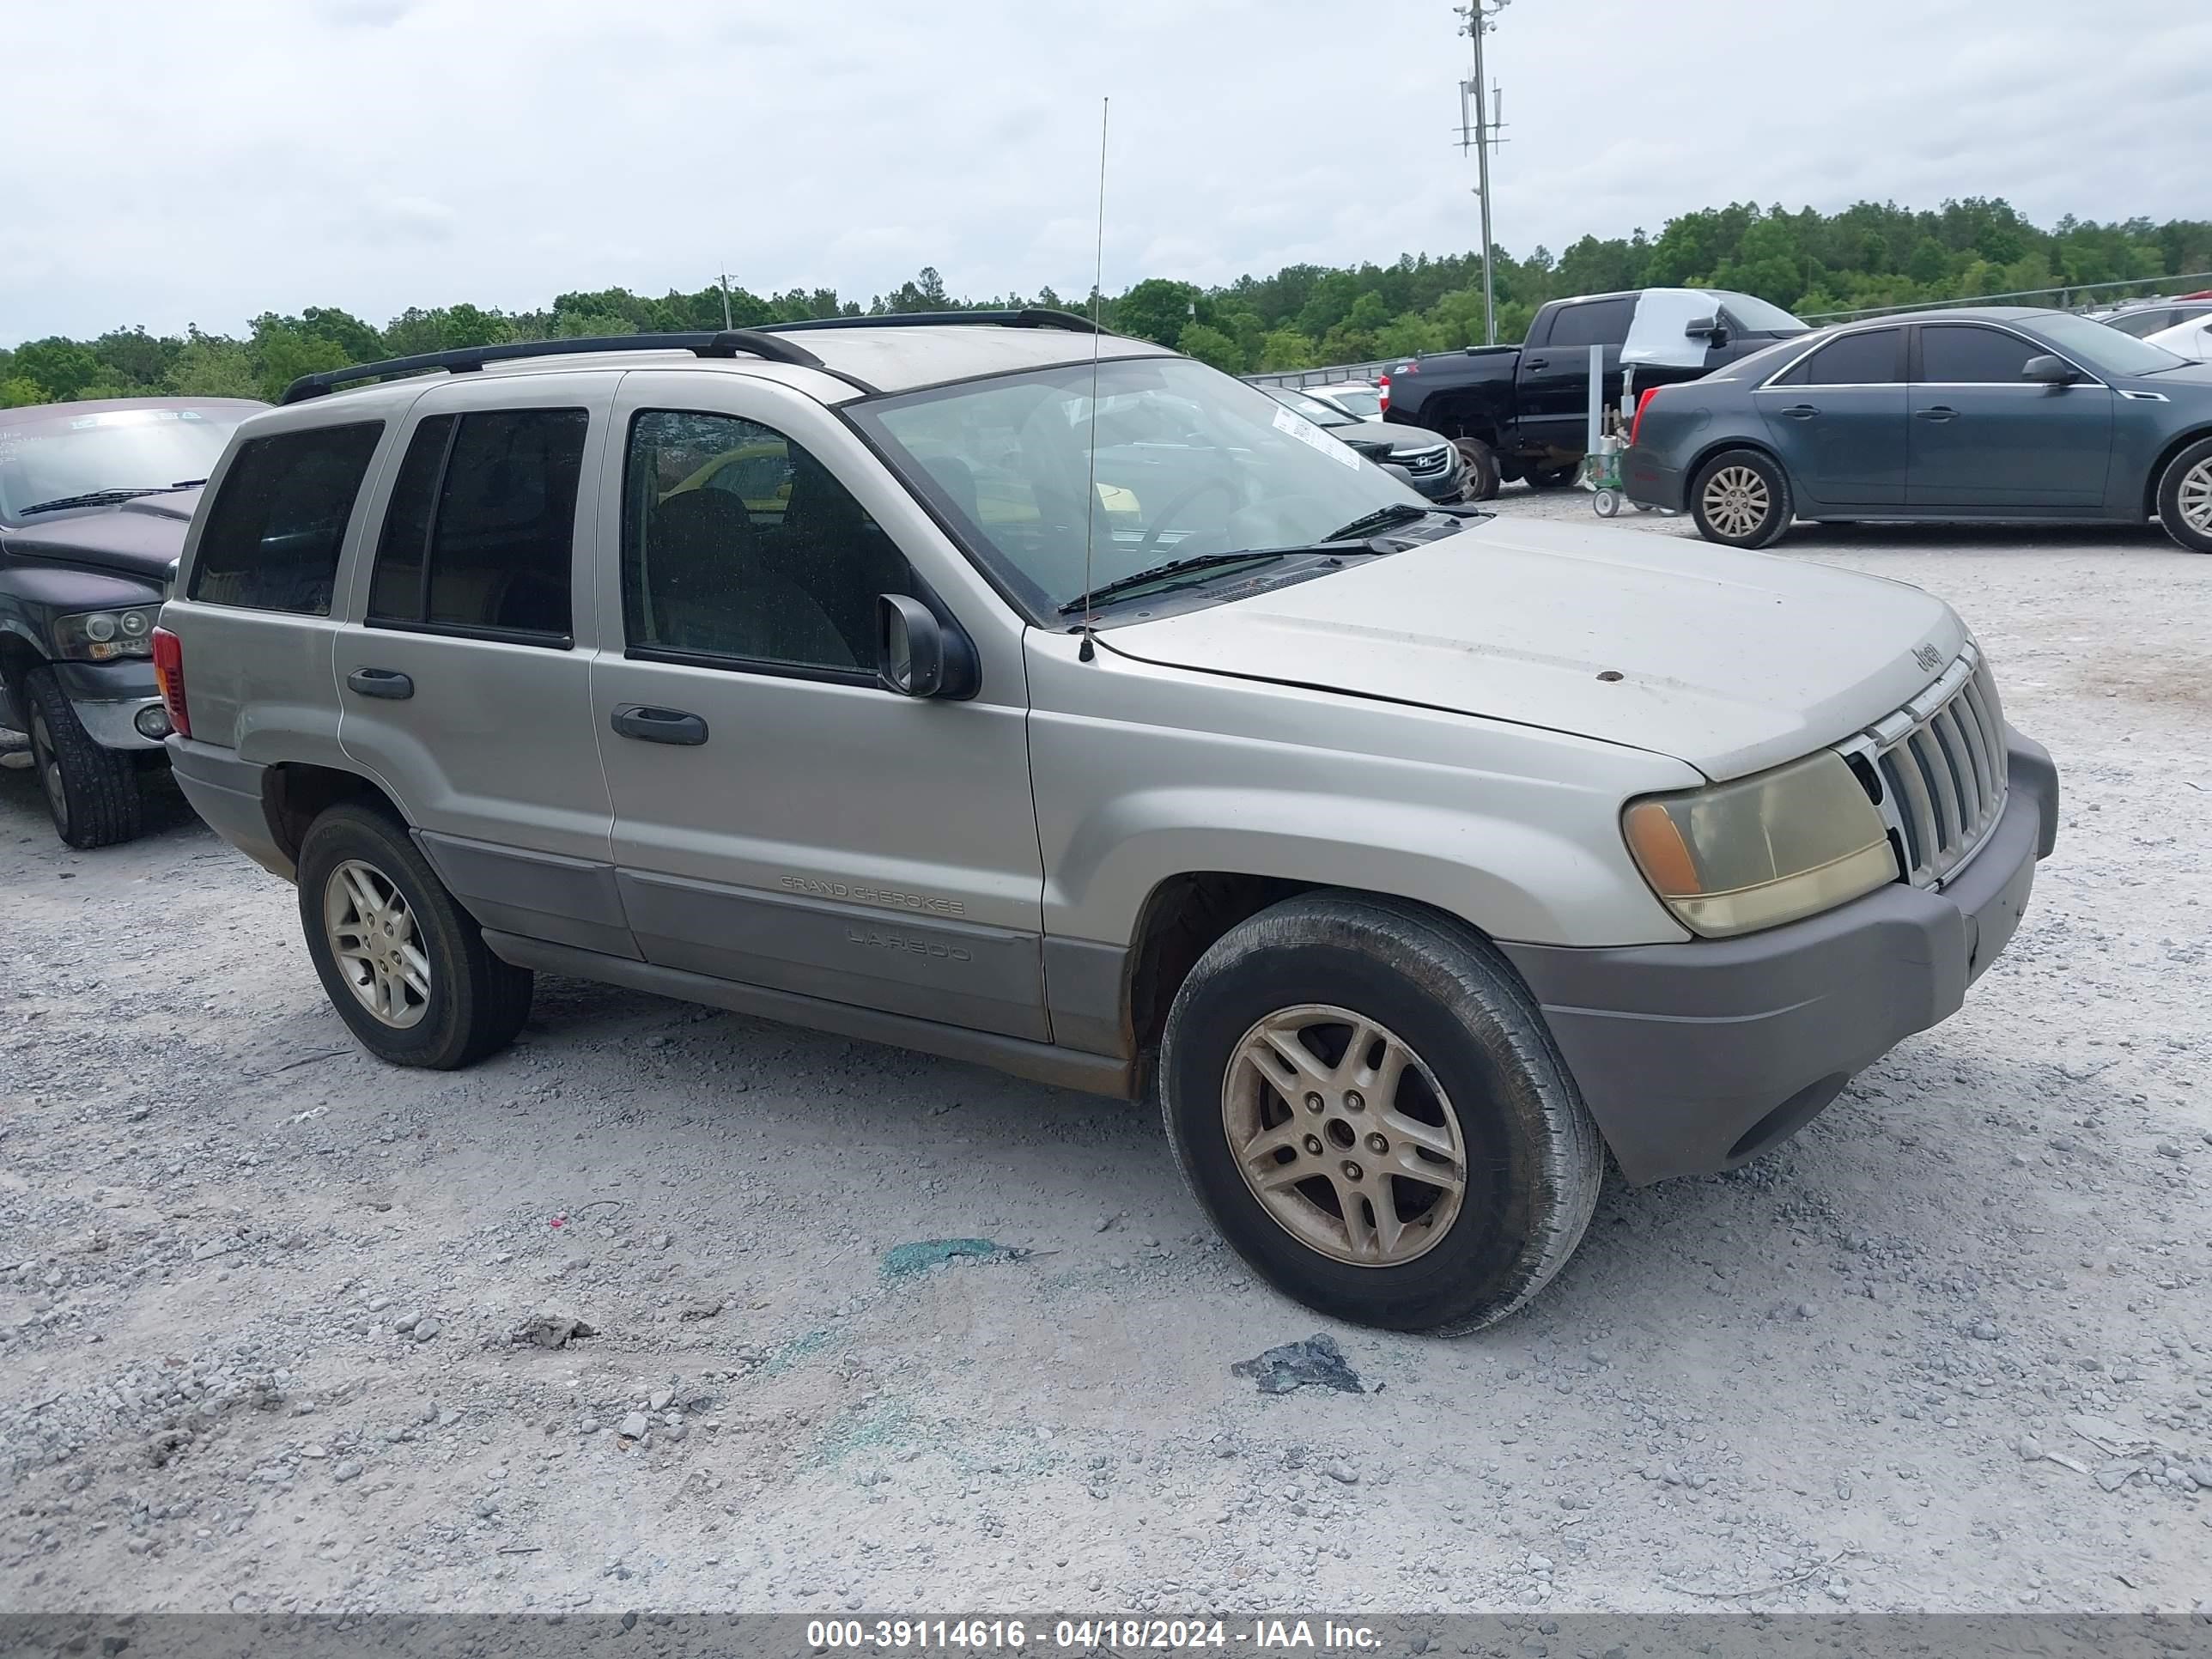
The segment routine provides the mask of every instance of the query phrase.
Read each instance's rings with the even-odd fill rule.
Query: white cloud
[[[698,289],[725,268],[756,291],[824,286],[866,298],[935,264],[955,293],[1089,291],[1101,94],[1113,96],[1105,280],[1114,289],[1150,274],[1218,283],[1302,259],[1332,264],[1468,250],[1477,239],[1473,166],[1450,146],[1467,50],[1446,0],[1129,0],[1085,8],[988,0],[893,9],[876,0],[659,0],[648,9],[574,0],[206,0],[185,8],[82,0],[9,11],[11,60],[41,67],[10,82],[10,126],[40,137],[0,156],[9,236],[0,262],[0,342],[129,324],[239,329],[256,312],[337,304],[380,322],[410,304],[535,305],[576,288]],[[2090,20],[2061,0],[2009,0],[1998,24],[1981,0],[1522,0],[1491,40],[1510,129],[1494,169],[1496,235],[1514,252],[1661,226],[1672,214],[1736,199],[1834,209],[1866,196],[1932,207],[1948,196],[2004,195],[2033,217],[2212,216],[2212,182],[2198,141],[2212,125],[2212,17],[2170,0],[2108,0]]]

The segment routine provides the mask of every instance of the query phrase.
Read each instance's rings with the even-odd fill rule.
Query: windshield
[[[1069,365],[867,402],[850,409],[896,469],[958,532],[1038,619],[1050,618],[1081,595],[1170,560],[1233,551],[1308,546],[1393,505],[1425,509],[1417,492],[1256,389],[1195,362],[1180,358],[1138,358]],[[1086,537],[1091,546],[1090,582],[1085,581]]]
[[[1356,423],[1356,418],[1329,403],[1291,388],[1276,387],[1268,389],[1268,395],[1291,410],[1319,425],[1325,427],[1344,426]]]
[[[1731,291],[1714,291],[1713,296],[1743,330],[1755,332],[1796,334],[1808,331],[1808,325],[1778,306],[1750,295]]]
[[[1327,388],[1328,400],[1362,421],[1381,418],[1382,410],[1379,391],[1364,386],[1332,386]]]
[[[2093,369],[2110,375],[2133,375],[2154,374],[2185,364],[2187,359],[2085,317],[2057,313],[2033,318],[2031,327],[2060,350]]]
[[[96,410],[80,416],[45,417],[10,428],[0,411],[0,515],[15,520],[33,506],[111,490],[159,490],[207,478],[234,427],[252,408],[164,408]]]

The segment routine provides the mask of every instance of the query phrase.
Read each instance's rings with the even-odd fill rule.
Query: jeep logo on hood
[[[1942,660],[1942,653],[1933,643],[1923,643],[1916,648],[1912,653],[1914,659],[1923,670],[1932,672],[1939,667]]]

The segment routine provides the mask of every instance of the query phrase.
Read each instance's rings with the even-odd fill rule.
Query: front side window
[[[288,432],[242,443],[207,512],[188,594],[193,600],[305,615],[328,616],[345,531],[382,430],[382,422],[370,422]]]
[[[1921,328],[1921,382],[1952,384],[2014,384],[2021,381],[2021,372],[2028,359],[2041,354],[2041,347],[2003,331],[1959,325],[1929,325]]]
[[[1135,358],[1070,364],[860,403],[847,411],[905,479],[973,549],[1010,596],[1040,622],[1053,624],[1086,592],[1178,559],[1249,551],[1256,560],[1333,538],[1388,508],[1419,515],[1425,504],[1410,487],[1369,463],[1318,426],[1249,386],[1185,358]]]
[[[1741,331],[1783,335],[1796,335],[1809,331],[1809,325],[1784,308],[1753,296],[1733,291],[1712,291],[1712,295],[1723,314]]]
[[[566,644],[572,636],[571,578],[575,506],[589,417],[582,409],[531,409],[433,416],[417,424],[386,513],[368,615],[371,624],[514,638],[520,642]]]
[[[872,669],[877,598],[886,592],[913,596],[915,580],[904,557],[858,501],[803,445],[759,422],[720,413],[645,410],[632,420],[626,464],[623,552],[626,637],[632,655],[670,656],[714,664],[855,676]]]
[[[1617,346],[1626,343],[1635,303],[1632,296],[1577,303],[1564,307],[1556,313],[1547,344],[1555,348],[1587,347],[1593,344]]]

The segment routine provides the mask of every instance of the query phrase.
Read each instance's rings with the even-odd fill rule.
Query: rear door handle
[[[1820,411],[1817,406],[1805,404],[1789,406],[1782,411],[1787,416],[1796,419],[1808,419],[1817,416]]]
[[[411,677],[403,672],[373,667],[357,667],[348,675],[347,684],[354,692],[365,696],[389,700],[407,700],[413,696],[415,688]]]
[[[1523,367],[1528,369],[1541,369],[1548,367],[1548,358],[1537,357],[1524,360]]]
[[[709,736],[706,721],[696,714],[657,706],[622,705],[612,711],[611,727],[619,734],[642,741],[689,746],[705,744]]]
[[[1959,411],[1948,406],[1936,405],[1915,411],[1917,417],[1925,420],[1938,422],[1947,422],[1956,417]]]

